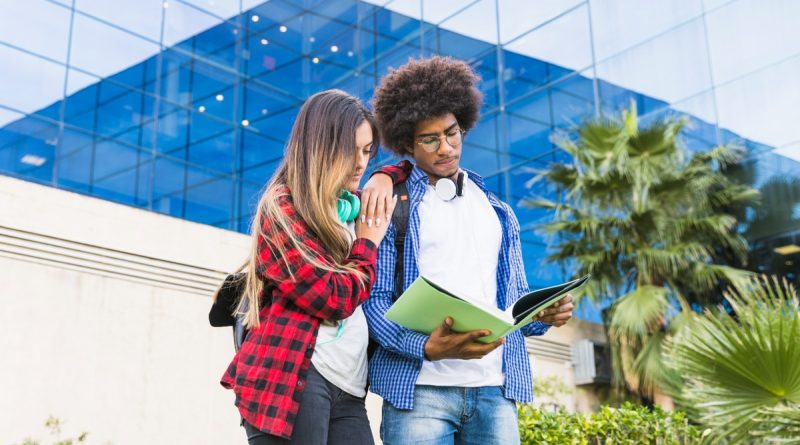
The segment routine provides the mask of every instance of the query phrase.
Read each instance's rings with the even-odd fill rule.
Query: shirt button
[[[303,385],[303,381],[298,380],[297,385],[298,387],[302,387]]]

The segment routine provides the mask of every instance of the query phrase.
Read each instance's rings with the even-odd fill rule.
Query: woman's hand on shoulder
[[[382,213],[378,213],[383,217],[377,217],[373,220],[357,218],[355,225],[355,230],[357,238],[366,238],[379,245],[383,239],[389,226],[391,219],[390,219],[397,202],[397,196],[389,198],[388,203],[384,202],[380,204]]]
[[[365,223],[369,226],[378,223],[384,222],[390,220],[394,207],[388,209],[393,200],[393,183],[391,177],[386,174],[378,172],[370,177],[361,192],[361,213],[359,217],[360,222]]]

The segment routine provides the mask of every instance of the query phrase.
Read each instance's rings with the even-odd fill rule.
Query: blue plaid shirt
[[[424,359],[424,346],[429,337],[407,329],[385,319],[384,315],[394,301],[395,287],[396,248],[394,242],[396,230],[392,223],[378,250],[377,276],[370,297],[363,306],[368,321],[370,336],[380,344],[369,362],[370,389],[399,409],[413,409],[413,397],[415,385]],[[499,254],[497,276],[497,307],[504,310],[529,290],[522,260],[519,223],[510,207],[498,199],[486,189],[483,179],[475,173],[467,171],[468,176],[486,195],[498,216],[503,230],[502,243]],[[503,349],[503,370],[505,377],[505,397],[523,403],[532,401],[532,375],[523,335],[543,335],[550,326],[537,321],[507,336]],[[415,166],[406,182],[409,192],[410,212],[404,248],[404,290],[419,276],[418,265],[420,220],[418,207],[425,193],[428,175]]]

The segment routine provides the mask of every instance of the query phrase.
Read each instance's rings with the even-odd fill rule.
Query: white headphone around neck
[[[455,181],[450,178],[440,178],[434,186],[436,195],[441,199],[445,201],[451,201],[457,196],[464,196],[464,189],[465,173],[460,170]]]

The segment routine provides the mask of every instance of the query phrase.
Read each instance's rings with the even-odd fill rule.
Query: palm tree
[[[686,123],[685,119],[669,117],[646,126],[640,124],[634,104],[619,117],[599,117],[553,138],[556,145],[573,158],[570,163],[555,163],[528,182],[529,186],[544,177],[563,194],[559,201],[534,197],[524,201],[523,205],[554,210],[554,221],[539,225],[539,229],[550,237],[551,254],[548,259],[572,268],[577,276],[590,272],[594,278],[585,291],[591,299],[613,301],[606,318],[615,374],[631,390],[648,397],[668,386],[669,378],[662,361],[662,343],[669,331],[679,325],[684,316],[669,317],[675,313],[689,312],[692,302],[707,302],[722,281],[741,278],[748,272],[713,261],[724,254],[746,262],[747,243],[735,230],[737,220],[726,210],[755,202],[759,193],[752,188],[731,182],[721,170],[739,161],[744,153],[736,148],[722,146],[690,155],[681,143],[680,134]]]
[[[688,327],[680,331],[667,345],[669,360],[682,377],[684,384],[674,395],[679,404],[690,411],[693,419],[710,428],[713,442],[750,443],[782,442],[800,444],[800,319],[797,291],[786,280],[770,279],[763,276],[735,284],[726,296],[732,310],[728,311],[718,308],[708,310],[702,315],[693,315]]]

